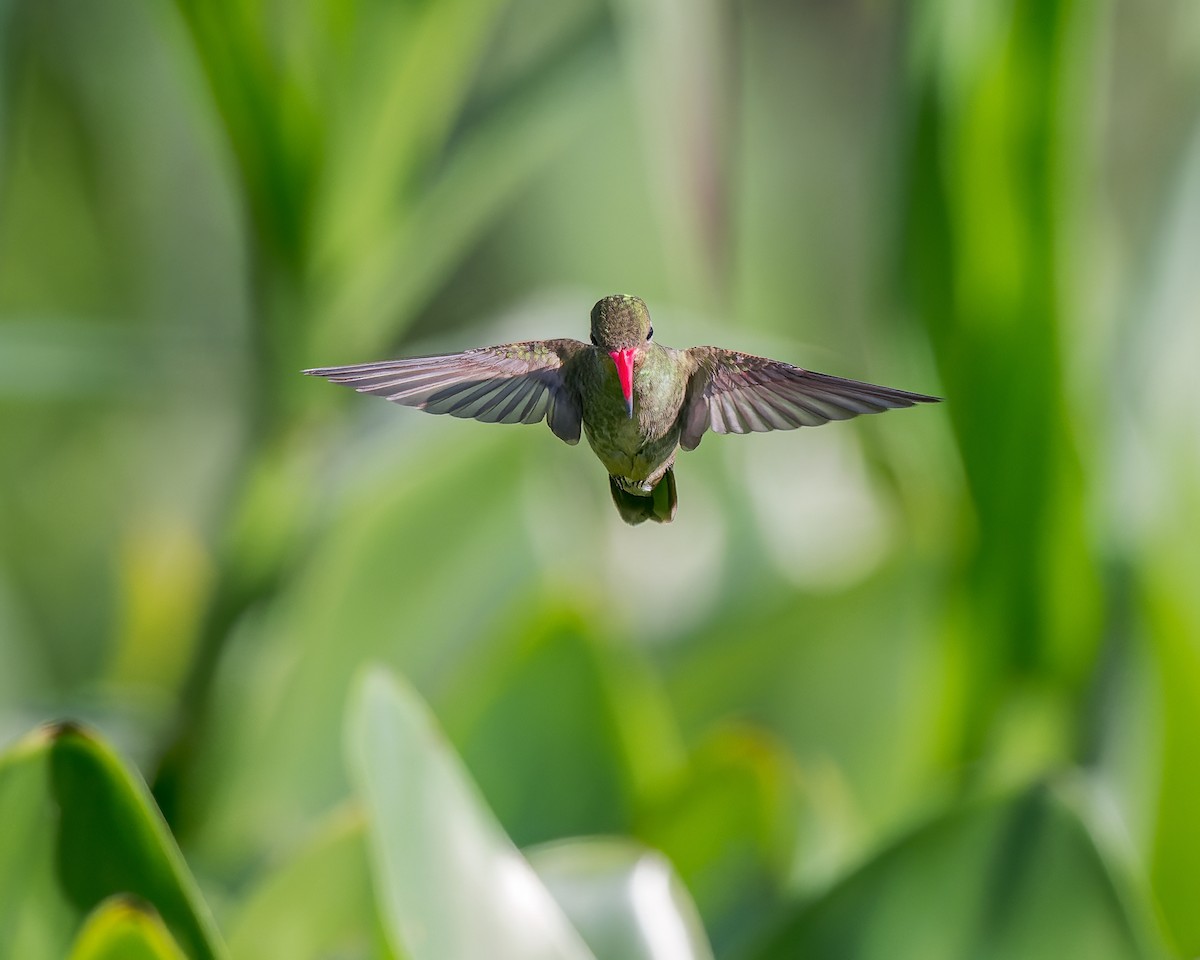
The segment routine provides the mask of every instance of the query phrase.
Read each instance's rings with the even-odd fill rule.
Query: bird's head
[[[653,337],[653,329],[647,307],[641,299],[627,295],[612,295],[599,300],[591,311],[591,340],[594,345],[607,353],[615,364],[626,403],[628,415],[632,418],[633,406],[632,386],[634,362]]]

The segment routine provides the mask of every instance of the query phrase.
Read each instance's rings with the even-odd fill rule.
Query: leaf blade
[[[535,869],[599,960],[712,960],[712,954],[695,906],[672,866],[661,853],[619,838],[589,838],[548,844],[532,849],[528,854]]]
[[[911,833],[814,902],[797,910],[787,924],[752,957],[756,960],[801,956],[837,956],[846,960],[940,960],[968,956],[999,960],[1084,956],[1109,960],[1142,960],[1163,955],[1126,899],[1124,891],[1082,819],[1057,791],[1039,785],[1011,799],[962,806]]]
[[[383,923],[395,947],[405,950],[414,960],[482,956],[502,960],[595,960],[534,872],[502,831],[417,695],[379,669],[372,669],[361,680],[351,708],[348,745],[353,774],[367,814],[369,841]]]
[[[153,904],[169,930],[194,960],[219,960],[227,956],[214,922],[182,857],[144,782],[129,771],[114,753],[97,738],[72,724],[63,724],[54,729],[49,754],[50,790],[60,809],[56,851],[57,873],[66,897],[79,911],[88,912],[113,895],[130,894]]]
[[[69,960],[186,960],[185,955],[173,939],[160,918],[144,905],[124,897],[115,897],[101,904],[91,915],[77,938],[69,956]]]

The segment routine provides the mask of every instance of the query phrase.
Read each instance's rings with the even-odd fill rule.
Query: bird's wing
[[[692,370],[680,416],[682,449],[695,449],[708,428],[719,434],[757,432],[817,425],[925,402],[938,402],[938,398],[809,371],[782,362],[713,347],[697,347],[686,351]]]
[[[577,391],[564,374],[564,367],[587,346],[581,342],[567,339],[513,343],[470,350],[462,353],[410,358],[338,367],[309,369],[303,372],[349,386],[359,392],[381,396],[391,401],[435,413],[499,423],[535,423],[545,418],[554,434],[571,445],[579,442],[582,410]]]

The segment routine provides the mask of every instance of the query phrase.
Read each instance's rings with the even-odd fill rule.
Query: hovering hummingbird
[[[696,449],[706,431],[737,434],[811,426],[920,403],[937,402],[939,398],[813,372],[778,361],[709,346],[679,350],[656,343],[648,309],[642,299],[624,294],[602,298],[591,310],[591,345],[572,339],[518,342],[457,353],[307,370],[303,372],[430,412],[499,423],[535,423],[545,418],[553,433],[568,444],[576,445],[583,430],[595,454],[608,470],[612,500],[625,523],[670,522],[676,514],[677,498],[673,467],[678,451]]]

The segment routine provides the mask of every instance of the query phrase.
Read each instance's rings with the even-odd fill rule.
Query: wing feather
[[[788,429],[790,420],[785,410],[781,408],[778,401],[769,393],[761,392],[753,396],[753,402],[760,418],[764,425],[763,430],[779,430]]]
[[[577,388],[569,373],[572,362],[587,346],[580,341],[566,339],[513,343],[450,354],[305,370],[306,374],[324,377],[332,382],[344,384],[362,393],[380,396],[397,403],[440,414],[503,423],[535,423],[545,418],[554,433],[569,444],[579,442],[581,425],[581,404]]]
[[[716,433],[726,433],[731,432],[726,428],[722,407],[720,401],[704,404],[705,415],[703,422]]]
[[[939,398],[819,373],[774,360],[711,347],[699,347],[686,351],[692,370],[681,416],[681,446],[686,450],[695,449],[707,429],[717,433],[745,433],[798,428],[935,401]]]

